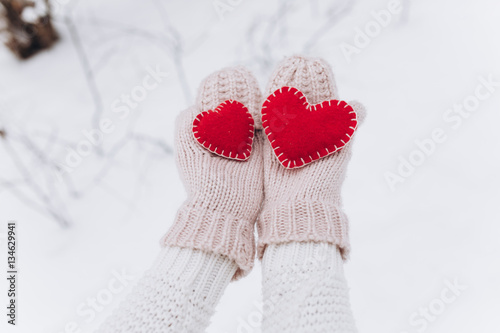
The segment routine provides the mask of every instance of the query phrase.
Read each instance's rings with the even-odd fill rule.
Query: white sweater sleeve
[[[102,333],[196,333],[205,332],[216,305],[237,269],[237,265],[231,260],[224,256],[187,248],[165,247],[161,252],[153,267],[147,272],[120,306],[103,324],[97,332]]]
[[[350,306],[347,283],[344,277],[342,260],[339,250],[335,245],[313,242],[291,242],[283,244],[273,244],[266,247],[262,263],[263,271],[263,293],[265,310],[263,318],[262,333],[269,333],[287,332],[292,333],[355,333],[356,329]]]

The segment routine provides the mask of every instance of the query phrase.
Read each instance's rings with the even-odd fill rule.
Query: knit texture
[[[216,305],[237,269],[237,265],[233,261],[222,255],[207,253],[199,250],[165,247],[152,267],[138,283],[120,306],[101,326],[97,333],[197,333],[204,332],[214,311]]]
[[[202,111],[212,110],[218,106],[221,102],[228,100],[235,100],[246,106],[254,118],[256,129],[262,129],[260,117],[260,111],[262,104],[262,95],[257,81],[253,75],[244,66],[237,66],[223,69],[207,77],[200,86],[197,97],[197,105]]]
[[[296,241],[310,241],[325,242],[338,245],[344,260],[348,257],[350,248],[348,219],[342,209],[341,188],[346,172],[347,165],[351,155],[352,139],[339,151],[298,169],[285,169],[278,161],[269,142],[265,142],[263,147],[264,163],[264,184],[266,196],[262,212],[257,225],[259,234],[258,253],[261,259],[267,245]],[[323,60],[295,56],[286,59],[280,64],[270,80],[267,90],[268,95],[281,87],[288,86],[296,87],[306,96],[309,103],[316,104],[326,100],[339,99],[331,68]],[[364,109],[360,103],[354,101],[349,103],[357,114],[359,124],[363,121],[365,114]]]
[[[326,243],[304,242],[292,242],[284,244],[273,244],[268,246],[263,257],[263,281],[264,313],[262,327],[262,333],[276,333],[280,332],[295,333],[352,333],[356,332],[354,320],[350,306],[347,283],[344,277],[342,258],[337,246]]]
[[[224,255],[235,261],[239,267],[234,278],[238,278],[246,274],[252,268],[255,256],[254,226],[263,200],[263,168],[262,153],[263,139],[261,131],[256,131],[253,143],[253,150],[247,161],[237,161],[218,156],[206,150],[195,141],[192,130],[193,119],[201,112],[215,107],[227,100],[235,100],[243,103],[255,118],[259,113],[259,101],[261,97],[255,78],[246,70],[240,67],[224,69],[208,77],[201,86],[197,105],[183,112],[178,118],[175,144],[178,169],[187,191],[187,199],[178,212],[174,223],[161,241],[163,245],[193,248]]]

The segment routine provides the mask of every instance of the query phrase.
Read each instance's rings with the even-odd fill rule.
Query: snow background
[[[500,330],[500,242],[499,114],[500,88],[455,129],[442,119],[445,111],[474,93],[481,76],[500,80],[500,5],[494,0],[461,1],[441,0],[403,1],[403,13],[392,16],[391,23],[349,62],[340,50],[341,43],[353,43],[357,28],[363,29],[373,18],[369,12],[387,9],[388,0],[347,1],[222,1],[233,8],[219,16],[212,1],[53,0],[56,11],[54,21],[62,39],[54,48],[22,63],[14,58],[4,47],[0,47],[0,127],[8,134],[0,142],[0,213],[2,244],[0,259],[5,262],[5,224],[10,220],[18,221],[20,260],[18,326],[8,327],[7,332],[92,332],[128,292],[132,284],[112,298],[92,320],[77,313],[78,308],[107,289],[114,273],[124,270],[137,279],[153,261],[158,251],[158,240],[168,228],[185,196],[172,155],[174,120],[178,112],[193,102],[198,84],[207,75],[221,67],[242,64],[253,70],[263,88],[276,63],[289,54],[304,54],[323,57],[333,65],[342,100],[358,99],[366,105],[369,117],[358,133],[354,154],[344,188],[345,208],[351,219],[352,257],[346,268],[355,318],[360,332],[416,333],[421,326],[412,325],[409,316],[439,299],[448,279],[468,287],[427,326],[425,332],[491,332]],[[258,328],[242,330],[240,322],[259,316],[260,268],[259,264],[250,276],[229,286],[219,306],[208,332],[258,332]],[[406,158],[418,148],[414,141],[430,138],[434,128],[442,128],[447,137],[414,173],[392,191],[383,175],[397,170],[400,155]],[[85,138],[81,131],[93,129],[99,117],[110,117],[116,128],[70,173],[59,179],[56,166]],[[113,101],[143,82],[148,66],[169,72],[169,76],[122,120],[112,110]],[[6,280],[0,282],[2,305],[5,300]]]

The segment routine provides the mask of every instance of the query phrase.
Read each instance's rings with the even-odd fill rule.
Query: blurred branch
[[[256,35],[257,29],[262,23],[262,17],[257,17],[247,31],[247,39],[250,44],[248,49],[252,52],[262,51],[262,55],[256,55],[253,60],[257,63],[262,72],[268,72],[274,64],[274,60],[272,51],[276,48],[275,39],[273,38],[281,23],[286,17],[291,7],[295,1],[281,0],[277,8],[270,17],[266,19],[268,23],[263,34],[264,38],[260,38],[260,42],[256,41]]]
[[[352,9],[356,2],[356,0],[344,0],[339,3],[334,4],[327,12],[327,19],[325,23],[313,33],[309,39],[305,44],[303,48],[304,53],[309,53],[314,46],[318,43],[320,39],[335,27]]]
[[[118,200],[129,207],[134,203],[123,197],[123,193],[113,190],[106,182],[105,176],[119,164],[120,152],[128,160],[128,151],[122,149],[131,143],[137,143],[137,151],[143,153],[145,162],[152,158],[172,155],[172,148],[161,138],[157,138],[148,134],[135,133],[130,129],[113,145],[105,151],[101,146],[95,147],[101,158],[97,169],[91,175],[91,179],[83,184],[78,183],[78,189],[73,183],[78,177],[61,169],[61,165],[51,156],[60,153],[67,147],[75,147],[77,143],[65,140],[57,136],[57,131],[35,130],[21,131],[9,121],[5,128],[0,126],[0,139],[5,149],[5,157],[11,161],[19,179],[6,181],[1,180],[2,190],[8,191],[27,207],[50,217],[63,227],[71,226],[71,221],[66,211],[67,199],[81,199],[90,193],[93,188],[99,187],[104,188]],[[172,60],[187,103],[191,103],[191,94],[182,60],[184,55],[180,33],[169,23],[166,11],[160,2],[156,1],[156,5],[163,21],[164,31],[154,32],[120,23],[108,22],[102,19],[90,19],[102,26],[107,25],[117,30],[118,34],[136,35],[149,41],[152,45],[159,46]],[[102,93],[99,88],[96,73],[96,67],[87,51],[92,49],[82,38],[79,22],[72,13],[79,1],[73,1],[65,5],[64,14],[57,13],[56,19],[68,29],[70,40],[77,54],[94,107],[91,122],[94,128],[99,128],[99,120],[105,111]],[[57,181],[56,177],[62,177],[63,181]],[[6,110],[10,115],[15,110]],[[104,57],[103,64],[107,61]],[[21,122],[19,127],[23,127]]]
[[[171,51],[171,55],[173,59],[175,66],[176,72],[182,87],[186,103],[188,105],[192,103],[190,90],[182,59],[183,53],[182,43],[182,39],[179,33],[170,23],[166,9],[165,9],[162,1],[157,0],[153,0],[162,18],[162,22],[166,31],[169,35],[169,39],[166,40],[167,46]]]
[[[99,122],[101,117],[103,113],[103,106],[102,97],[97,85],[94,74],[91,67],[87,54],[83,46],[77,29],[69,15],[64,17],[64,22],[70,34],[71,40],[74,46],[80,61],[81,65],[83,69],[88,88],[92,98],[95,109],[91,122],[93,128],[99,128]],[[97,152],[101,155],[103,154],[101,147],[95,147]]]
[[[18,192],[13,191],[14,187],[10,189],[21,199],[32,208],[39,211],[41,210],[46,212],[51,216],[63,227],[68,227],[70,224],[64,213],[55,207],[50,196],[38,185],[35,179],[22,160],[16,150],[12,148],[9,140],[3,140],[5,149],[22,177],[25,185],[30,188],[33,194],[44,204],[43,209],[40,208],[38,204],[28,200],[21,192],[17,191]]]

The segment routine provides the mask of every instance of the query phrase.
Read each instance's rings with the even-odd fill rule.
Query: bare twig
[[[183,53],[182,43],[182,39],[178,31],[171,25],[166,11],[162,2],[158,0],[153,0],[156,7],[162,18],[162,22],[166,31],[169,35],[169,37],[165,42],[167,43],[167,47],[171,50],[171,55],[173,59],[179,80],[181,84],[183,91],[185,99],[187,105],[192,103],[190,88],[187,79],[182,59]]]
[[[64,17],[64,22],[70,34],[72,42],[76,50],[81,64],[83,69],[86,80],[95,108],[91,123],[94,128],[99,128],[99,122],[104,110],[101,94],[97,86],[94,74],[89,62],[87,54],[83,46],[77,29],[69,15]],[[103,154],[101,147],[96,147],[97,152],[102,156]]]
[[[32,191],[35,196],[44,203],[44,210],[51,216],[63,227],[68,227],[70,224],[68,219],[60,212],[55,208],[51,199],[36,182],[34,178],[19,156],[17,152],[12,148],[10,143],[8,140],[4,140],[4,146],[11,159],[22,176],[25,183]],[[33,206],[33,208],[39,210],[39,206]],[[19,198],[19,192],[18,195]]]
[[[352,9],[356,1],[354,0],[344,0],[339,4],[334,4],[328,11],[327,19],[325,23],[313,33],[309,39],[306,43],[303,48],[303,53],[308,54],[311,50],[318,42],[319,40],[336,26]]]

